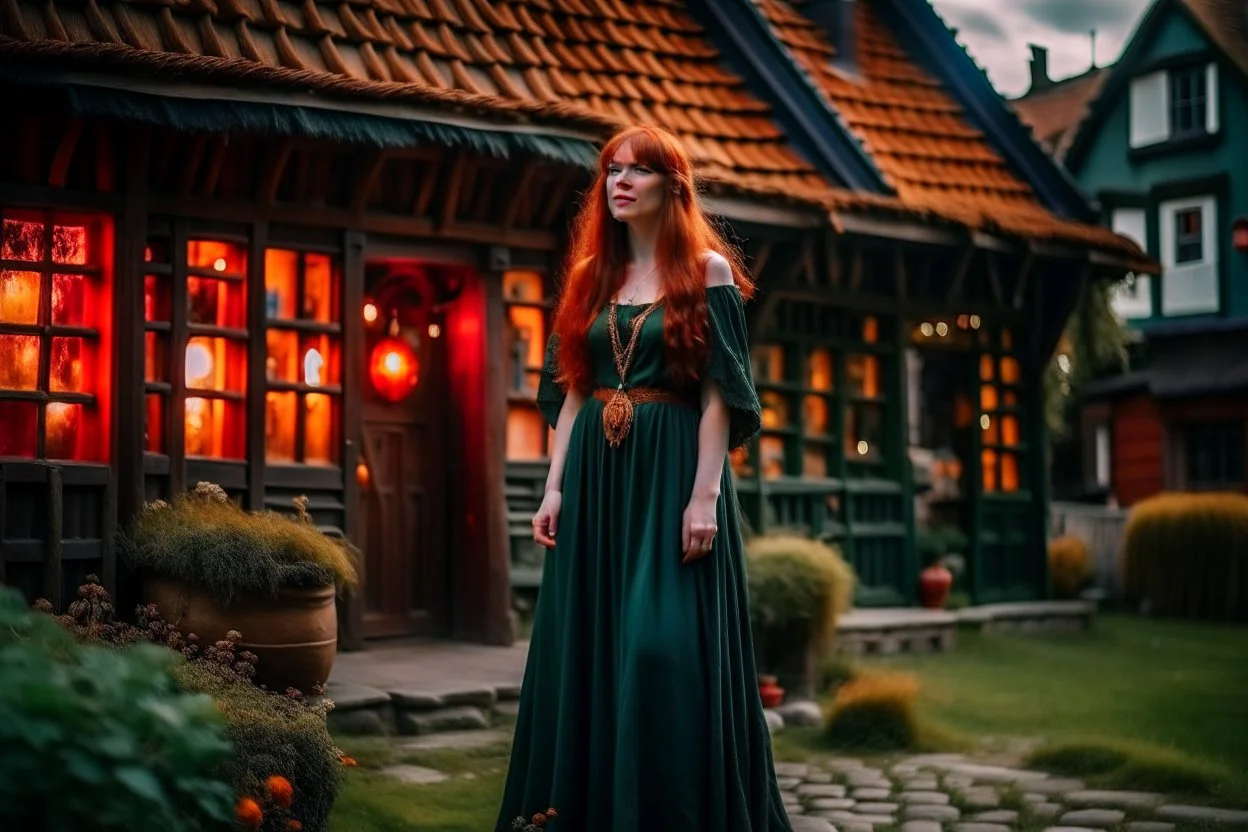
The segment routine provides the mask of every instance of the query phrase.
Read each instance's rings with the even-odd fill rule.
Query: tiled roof
[[[998,230],[1027,237],[1073,239],[1122,249],[1120,238],[1103,228],[1058,219],[1040,203],[1030,185],[1018,177],[980,131],[972,126],[957,101],[931,76],[910,59],[867,2],[857,0],[856,5],[856,66],[852,75],[834,64],[835,50],[823,29],[799,11],[807,0],[754,0],[780,39],[800,63],[836,113],[860,141],[906,207],[975,228]]]
[[[1182,0],[1184,4],[1206,34],[1238,68],[1248,78],[1248,4],[1241,0]]]
[[[868,0],[858,0],[863,81],[845,80],[826,66],[830,48],[824,34],[780,0],[758,0],[780,34],[896,189],[896,197],[837,189],[793,149],[773,118],[772,108],[734,72],[681,0],[223,0],[0,0],[0,53],[31,65],[39,59],[238,87],[282,88],[332,97],[426,104],[506,120],[581,129],[600,137],[614,126],[642,121],[664,124],[684,137],[705,178],[740,191],[829,208],[929,219],[1030,237],[1069,239],[1138,254],[1102,229],[1056,220],[965,119],[955,101],[909,59],[871,12]]]
[[[1063,159],[1092,103],[1100,93],[1109,75],[1109,67],[1099,67],[1074,77],[1061,80],[1012,101],[1012,105],[1025,124],[1032,128],[1035,137],[1056,160]]]

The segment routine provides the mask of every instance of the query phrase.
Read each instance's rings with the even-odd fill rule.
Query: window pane
[[[168,454],[165,424],[166,400],[162,394],[146,394],[145,428],[145,451],[155,453]]]
[[[880,370],[878,357],[871,355],[852,355],[847,358],[846,371],[849,396],[861,398],[877,398],[880,394]]]
[[[981,386],[981,410],[988,412],[996,410],[999,404],[998,392],[996,387],[992,385],[986,384]]]
[[[752,351],[755,378],[759,381],[770,382],[784,382],[784,348],[778,345],[760,345]]]
[[[1021,379],[1021,373],[1020,366],[1016,358],[1006,356],[1002,358],[1000,368],[1002,382],[1008,384],[1018,384]]]
[[[1000,444],[999,426],[999,422],[995,415],[984,414],[981,418],[982,443],[992,445]]]
[[[1015,454],[1008,453],[1001,454],[1001,491],[1009,493],[1017,492],[1020,488],[1020,479],[1018,467],[1018,460]]]
[[[828,434],[829,424],[829,408],[827,400],[823,396],[809,395],[803,399],[803,412],[804,430],[807,435],[821,436]]]
[[[803,475],[809,477],[827,477],[827,455],[825,447],[821,445],[806,445],[803,452]]]
[[[148,274],[145,278],[145,320],[155,322],[168,322],[170,318],[170,311],[171,307],[168,282],[164,277]]]
[[[503,290],[505,299],[510,301],[531,302],[541,302],[544,297],[543,281],[541,275],[535,272],[523,271],[507,271],[503,277]]]
[[[546,337],[546,319],[544,310],[536,307],[510,307],[508,311],[508,347],[506,355],[507,377],[510,390],[521,395],[532,396],[536,394],[536,387],[541,374],[533,371],[543,365]]]
[[[265,256],[266,318],[288,320],[294,319],[297,300],[297,278],[299,254],[295,251],[279,249],[267,249]]]
[[[825,349],[817,349],[812,351],[808,359],[806,386],[811,389],[822,391],[832,391],[834,370],[833,359],[831,352]]]
[[[297,403],[297,393],[292,392],[269,392],[266,397],[266,457],[269,461],[288,462],[295,460],[295,422]]]
[[[53,244],[52,259],[54,263],[60,264],[83,265],[87,264],[87,228],[80,225],[56,225],[53,229]]]
[[[338,460],[335,424],[336,420],[335,398],[323,393],[308,393],[305,397],[305,442],[304,461],[313,464],[335,464]]]
[[[8,456],[12,457],[33,458],[36,452],[37,408],[36,402],[0,400],[0,424],[5,427],[0,432],[0,457]]]
[[[82,326],[87,322],[84,313],[92,300],[89,296],[90,285],[88,280],[83,274],[56,274],[53,278],[52,301],[52,324],[71,326]]]
[[[37,390],[40,349],[39,337],[31,335],[0,335],[0,389],[19,390]]]
[[[82,339],[77,337],[53,337],[52,342],[49,387],[52,392],[83,392],[83,380],[84,376]]]
[[[761,397],[762,412],[761,416],[762,428],[784,428],[790,425],[788,401],[783,395],[773,391],[765,391]]]
[[[998,491],[997,471],[997,454],[995,450],[986,449],[981,452],[981,462],[983,486],[983,491],[987,493]]]
[[[0,247],[0,258],[10,260],[33,261],[41,261],[45,259],[46,251],[44,234],[45,226],[42,222],[31,222],[13,219],[4,219],[2,226],[3,241]]]
[[[191,456],[198,456],[235,459],[242,459],[245,455],[245,427],[242,403],[228,400],[191,397],[186,400],[186,453]]]
[[[198,269],[206,269],[228,275],[241,276],[245,274],[246,257],[242,246],[228,242],[201,240],[190,240],[187,244],[187,260],[189,268]]]
[[[333,261],[326,254],[308,253],[305,258],[304,292],[302,318],[329,324],[338,320],[336,298],[336,284]]]
[[[777,478],[783,476],[785,472],[785,461],[784,442],[780,437],[770,436],[761,437],[759,444],[762,465],[763,477],[769,479]]]
[[[34,325],[39,322],[38,314],[39,310],[41,281],[39,272],[11,271],[0,271],[0,323]]]
[[[545,443],[547,435],[547,425],[540,411],[527,407],[516,406],[509,409],[507,417],[506,432],[506,443],[507,459],[515,461],[533,461],[543,459],[546,455]]]
[[[145,337],[145,381],[166,382],[170,380],[169,371],[169,358],[168,339],[164,334],[156,332],[146,332]]]
[[[52,402],[47,405],[46,425],[45,456],[50,459],[80,459],[84,456],[79,450],[90,450],[79,446],[83,440],[83,408],[81,404]]]
[[[188,343],[185,362],[185,381],[188,388],[207,390],[244,392],[245,388],[245,377],[246,365],[245,346],[241,343],[222,338],[194,337]]]
[[[245,328],[246,315],[245,308],[244,285],[238,281],[229,281],[195,277],[188,277],[188,319],[191,324],[236,328]]]
[[[849,461],[879,459],[883,452],[883,408],[879,406],[857,404],[846,407],[845,442],[845,455]]]
[[[1002,444],[1012,447],[1019,445],[1019,428],[1018,417],[1011,415],[1001,416],[1001,424]]]

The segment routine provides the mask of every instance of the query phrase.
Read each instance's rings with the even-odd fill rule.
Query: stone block
[[[445,708],[434,711],[401,711],[398,716],[398,725],[400,733],[421,735],[443,731],[453,731],[485,729],[490,726],[486,715],[481,709],[470,706],[458,706],[451,708]]]
[[[946,805],[937,805],[921,804],[907,806],[905,810],[906,819],[923,820],[930,820],[946,822],[958,821],[962,815],[957,807]]]
[[[1121,823],[1125,820],[1125,813],[1120,809],[1089,808],[1071,811],[1064,813],[1060,820],[1062,824],[1066,825],[1103,828],[1114,826]]]
[[[923,791],[907,791],[900,794],[899,799],[902,803],[913,804],[942,805],[946,805],[950,803],[950,798],[948,794],[933,790],[927,790]]]
[[[471,706],[484,709],[491,709],[498,700],[494,687],[484,686],[479,688],[468,689],[442,694],[442,700],[446,706]]]
[[[822,724],[823,714],[818,704],[811,701],[791,701],[775,709],[784,721],[786,726],[817,726]]]
[[[387,735],[393,733],[393,723],[388,706],[382,707],[363,708],[348,710],[333,710],[327,716],[327,727],[332,734],[377,736]]]
[[[396,708],[407,711],[430,711],[440,709],[446,704],[442,696],[428,691],[408,689],[390,691],[390,696]]]

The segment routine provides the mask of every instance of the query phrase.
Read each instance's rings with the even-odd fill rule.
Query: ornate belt
[[[601,387],[593,390],[593,397],[605,403],[603,414],[603,423],[604,433],[611,447],[618,448],[630,431],[633,421],[635,404],[662,403],[696,407],[697,403],[693,397],[663,388],[643,387],[625,389],[621,387],[616,389]]]

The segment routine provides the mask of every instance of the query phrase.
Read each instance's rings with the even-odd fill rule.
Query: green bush
[[[814,661],[830,650],[835,640],[838,617],[850,607],[854,586],[853,571],[836,549],[819,541],[793,535],[784,534],[756,537],[747,542],[747,571],[749,608],[760,667],[780,677],[783,686],[800,688],[809,696],[816,682]]]
[[[1227,622],[1248,621],[1248,496],[1228,493],[1165,493],[1136,504],[1127,523],[1122,551],[1127,596],[1141,602],[1155,614]]]
[[[194,491],[176,497],[171,504],[156,500],[136,516],[123,540],[122,555],[128,566],[138,572],[172,578],[204,589],[227,608],[238,596],[249,593],[275,594],[281,588],[310,588],[336,584],[339,588],[357,583],[356,550],[348,542],[329,537],[316,528],[306,510],[306,499],[295,500],[296,519],[273,511],[249,512],[232,503],[218,486],[201,482]]]
[[[64,832],[85,829],[124,832],[219,829],[232,817],[233,791],[219,773],[232,748],[211,697],[179,691],[171,675],[180,659],[172,651],[146,643],[118,650],[81,643],[49,617],[26,609],[19,592],[0,586],[0,780],[0,829]]]
[[[875,672],[858,675],[839,688],[828,710],[826,732],[829,741],[835,746],[876,751],[884,751],[914,748],[918,741],[915,701],[918,691],[918,683],[911,675]]]
[[[305,832],[315,832],[325,829],[342,780],[340,756],[328,731],[324,715],[297,700],[264,691],[247,681],[233,678],[203,662],[189,662],[178,667],[174,675],[185,690],[211,694],[225,718],[228,736],[236,751],[227,764],[226,772],[236,794],[259,798],[264,792],[264,782],[273,775],[285,777],[295,789],[291,815],[302,823]]]

